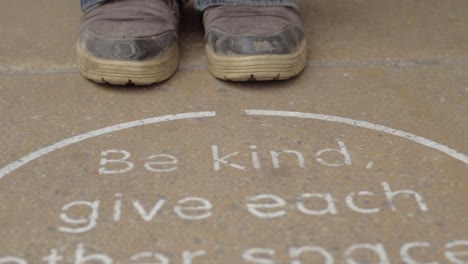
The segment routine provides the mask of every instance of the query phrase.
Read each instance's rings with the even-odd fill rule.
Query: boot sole
[[[206,51],[209,63],[209,70],[218,79],[233,81],[260,81],[283,80],[289,79],[299,74],[305,68],[307,57],[306,43],[304,39],[299,48],[294,53],[281,55],[260,55],[238,56],[224,56],[215,53],[212,48],[206,45]]]
[[[141,61],[131,61],[109,60],[96,57],[91,54],[83,48],[78,42],[76,46],[77,54],[77,61],[81,74],[85,77],[93,81],[100,83],[107,83],[115,85],[124,85],[128,84],[143,85],[148,85],[161,82],[170,78],[176,71],[178,67],[179,53],[177,45],[172,48],[164,56],[153,59]]]

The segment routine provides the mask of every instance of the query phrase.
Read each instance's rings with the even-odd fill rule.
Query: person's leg
[[[304,69],[306,62],[306,45],[304,35],[304,31],[296,0],[195,0],[196,7],[204,12],[204,20],[206,39],[206,49],[210,71],[215,77],[226,80],[240,81],[257,80],[271,80],[288,79],[298,74]]]
[[[198,10],[203,11],[209,7],[223,5],[246,6],[255,6],[259,7],[264,6],[281,6],[294,7],[298,9],[297,0],[195,0],[195,6]]]
[[[84,12],[81,22],[80,38],[77,44],[77,63],[83,76],[94,81],[115,84],[125,84],[130,83],[143,85],[160,82],[166,80],[176,71],[178,63],[177,31],[180,13],[178,0],[81,0],[82,7]]]
[[[80,0],[80,4],[82,11],[85,11],[89,8],[97,4],[108,0]]]

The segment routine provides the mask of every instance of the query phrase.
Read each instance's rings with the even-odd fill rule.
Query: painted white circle
[[[131,128],[164,122],[179,120],[216,117],[216,112],[211,111],[205,112],[194,112],[148,118],[123,123],[91,131],[65,139],[35,151],[15,161],[0,169],[0,179],[1,179],[23,166],[45,155],[73,144],[81,142],[85,140],[114,132]],[[283,117],[318,120],[349,125],[370,130],[381,132],[408,140],[413,142],[439,151],[446,154],[451,157],[468,164],[468,155],[462,153],[449,147],[431,140],[408,132],[369,122],[336,116],[311,113],[271,110],[244,110],[248,116],[260,116]]]

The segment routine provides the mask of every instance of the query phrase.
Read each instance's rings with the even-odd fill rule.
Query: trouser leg
[[[298,8],[297,0],[195,0],[195,6],[197,9],[202,11],[211,6],[229,5],[248,6],[285,6]]]
[[[93,6],[96,4],[106,1],[107,0],[80,0],[80,4],[82,11],[84,11]]]
[[[298,7],[297,0],[194,0],[196,8],[199,10],[204,10],[210,6],[225,5],[232,5],[255,6],[281,6]],[[106,1],[107,0],[80,0],[81,8],[84,11],[90,7],[96,4]]]

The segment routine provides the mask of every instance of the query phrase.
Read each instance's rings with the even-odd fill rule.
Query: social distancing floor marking
[[[23,166],[43,156],[71,145],[88,139],[123,130],[157,123],[181,120],[216,117],[216,112],[212,111],[198,112],[183,113],[172,115],[167,115],[137,120],[114,125],[91,131],[75,136],[63,140],[46,147],[37,150],[7,165],[0,170],[0,179],[1,179]],[[468,164],[468,156],[449,147],[431,140],[408,132],[369,122],[359,120],[336,116],[311,113],[284,111],[268,110],[245,110],[246,116],[258,116],[287,117],[317,120],[349,125],[380,132],[405,139],[416,143],[439,151],[446,154],[451,157]]]
[[[1,179],[15,170],[25,165],[30,162],[50,153],[76,143],[92,138],[100,136],[114,132],[136,127],[164,122],[187,119],[195,119],[199,118],[212,117],[216,116],[216,112],[192,112],[190,113],[184,113],[172,115],[167,115],[137,120],[123,123],[99,129],[88,132],[62,140],[47,147],[42,148],[29,154],[10,164],[4,167],[0,171],[0,179]]]
[[[456,159],[468,164],[468,156],[444,145],[423,137],[407,132],[365,121],[358,120],[336,116],[325,115],[321,114],[297,112],[268,110],[245,110],[247,115],[256,116],[291,117],[305,119],[311,119],[324,121],[344,124],[376,131],[403,138],[425,146],[442,152]]]

